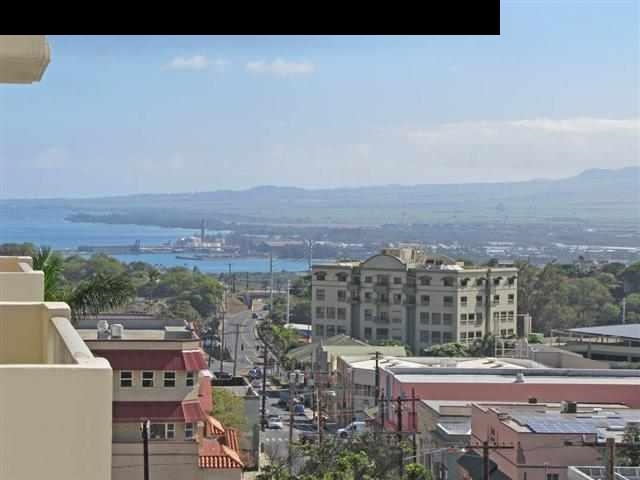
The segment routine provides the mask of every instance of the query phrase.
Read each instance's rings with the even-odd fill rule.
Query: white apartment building
[[[312,270],[312,320],[314,341],[341,333],[366,341],[398,340],[411,346],[415,353],[432,345],[457,341],[465,343],[482,337],[489,332],[506,338],[518,334],[524,335],[524,327],[517,329],[517,269],[512,267],[465,267],[462,263],[426,255],[421,249],[411,248],[388,248],[362,262],[340,262],[328,264],[314,264]]]

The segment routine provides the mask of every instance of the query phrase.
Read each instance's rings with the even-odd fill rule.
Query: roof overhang
[[[40,81],[50,61],[51,55],[48,43],[44,35],[0,35],[0,83],[26,84]]]

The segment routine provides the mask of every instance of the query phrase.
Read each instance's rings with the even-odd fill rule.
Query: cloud
[[[297,62],[289,62],[278,58],[271,62],[261,60],[249,62],[246,65],[246,70],[251,73],[258,74],[270,74],[278,76],[308,75],[316,71],[316,66],[312,63],[307,61]]]
[[[617,131],[640,131],[640,119],[616,119],[594,118],[584,117],[559,120],[547,119],[543,118],[539,119],[514,121],[509,123],[514,126],[519,127],[537,129],[553,132],[570,133],[587,134]]]
[[[221,72],[225,70],[230,63],[229,61],[222,59],[211,60],[203,55],[194,55],[190,57],[185,57],[179,56],[172,59],[166,67],[172,70],[193,71],[201,71],[212,68],[216,71]]]

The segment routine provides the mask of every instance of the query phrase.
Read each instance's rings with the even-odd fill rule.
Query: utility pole
[[[374,406],[378,406],[378,398],[380,395],[380,377],[379,362],[380,352],[376,351],[375,354],[375,383],[374,402]]]
[[[323,438],[323,429],[322,406],[322,394],[320,384],[318,381],[317,385],[318,391],[317,393],[318,411],[317,425],[319,446],[323,445],[322,444]]]
[[[626,323],[626,297],[623,297],[622,302],[622,314],[621,323],[624,324]]]
[[[271,250],[270,252],[270,311],[270,316],[274,315],[273,314],[273,284],[274,280],[273,273],[273,255]]]
[[[267,349],[267,345],[265,340],[261,338],[263,345],[263,364],[262,381],[261,416],[261,431],[264,432],[266,425],[266,389],[267,367],[268,353]]]
[[[236,377],[237,355],[238,345],[240,329],[241,324],[234,324],[235,330],[234,354],[233,369],[233,377]]]
[[[291,281],[287,280],[287,297],[286,316],[286,323],[290,323],[290,282]]]
[[[220,372],[222,372],[224,366],[225,346],[225,323],[226,301],[226,287],[223,291],[223,302],[221,332],[221,345],[220,368]]]
[[[489,442],[487,441],[483,441],[482,447],[483,453],[483,479],[485,480],[489,480],[490,478],[489,463]]]
[[[148,419],[144,419],[141,426],[142,431],[143,449],[144,473],[144,480],[149,480],[149,453],[148,449],[149,437],[149,433],[150,423]]]
[[[291,372],[289,375],[289,431],[288,454],[288,465],[289,471],[291,474],[293,465],[292,459],[293,441],[294,412],[294,404],[295,388],[295,384],[297,380],[297,374]]]
[[[419,463],[417,456],[417,450],[416,431],[417,433],[416,403],[415,388],[412,388],[412,394],[411,398],[412,408],[412,428],[413,432],[412,439],[412,444],[414,460],[417,463]]]
[[[246,290],[249,291],[249,272],[246,272]]]

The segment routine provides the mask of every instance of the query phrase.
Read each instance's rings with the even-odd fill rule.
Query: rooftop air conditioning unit
[[[105,320],[99,320],[97,324],[97,338],[100,339],[109,338],[110,335],[109,330],[109,325],[107,321]]]
[[[522,372],[518,372],[516,376],[515,383],[523,383],[525,382],[525,378],[523,373]]]
[[[122,338],[123,332],[124,332],[124,328],[122,324],[112,324],[111,327],[111,337],[114,338]]]

